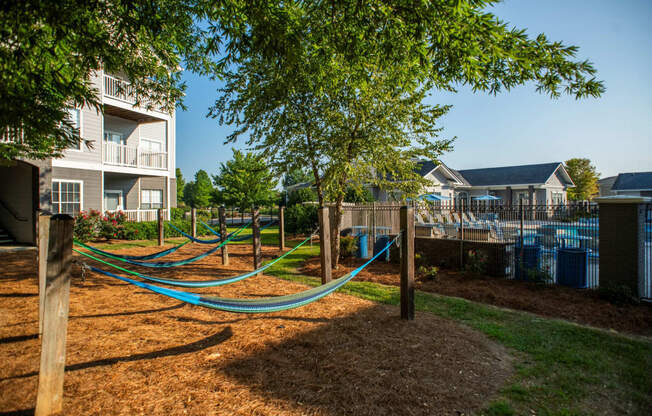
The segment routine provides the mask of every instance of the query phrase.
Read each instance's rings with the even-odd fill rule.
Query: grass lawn
[[[562,321],[538,317],[527,313],[506,310],[469,301],[416,291],[416,309],[453,320],[482,332],[492,339],[508,347],[516,357],[516,374],[509,384],[502,389],[500,397],[485,410],[487,415],[513,415],[530,414],[545,415],[618,414],[645,414],[652,404],[652,344],[651,340],[631,338]],[[306,259],[319,255],[318,246],[304,246],[269,269],[266,274],[315,286],[319,284],[319,279],[298,274],[297,269]],[[342,292],[373,301],[394,305],[399,305],[399,288],[374,283],[353,281],[342,288]],[[268,228],[262,232],[263,244],[277,245],[277,228]],[[141,241],[107,245],[110,249],[155,245],[156,241]],[[179,243],[185,239],[171,239],[169,243]],[[298,242],[288,241],[288,247]],[[251,244],[247,240],[239,244]]]

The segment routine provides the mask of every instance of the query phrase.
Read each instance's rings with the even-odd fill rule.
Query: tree
[[[598,192],[598,183],[599,175],[589,159],[583,158],[573,158],[565,161],[565,167],[575,186],[568,189],[567,193],[569,200],[588,200],[595,196]]]
[[[176,184],[177,200],[177,204],[179,204],[183,203],[184,199],[184,189],[186,185],[181,171],[180,168],[176,168],[175,175],[176,173]]]
[[[311,182],[314,178],[312,174],[304,169],[300,168],[295,168],[285,173],[282,184],[284,188],[294,185],[309,182]]]
[[[351,186],[347,188],[344,200],[345,202],[354,203],[358,203],[373,202],[374,200],[373,196],[368,188],[356,188]]]
[[[194,208],[206,208],[210,206],[211,201],[214,190],[208,174],[203,170],[198,170],[195,175],[195,180],[186,184],[183,192],[184,194],[184,200],[186,204]]]
[[[277,185],[277,181],[271,172],[264,158],[250,153],[246,153],[233,149],[233,159],[221,164],[219,174],[213,176],[214,182],[220,193],[225,204],[237,207],[241,210],[246,210],[256,206],[260,206],[272,203],[276,200],[277,195],[274,189]]]
[[[245,45],[230,59],[230,70],[225,73],[226,84],[210,113],[222,123],[238,127],[226,141],[233,141],[246,132],[249,136],[248,142],[257,152],[267,154],[276,172],[310,167],[320,204],[327,200],[335,202],[333,240],[333,263],[337,267],[342,206],[348,186],[360,187],[367,184],[399,190],[404,197],[414,195],[423,184],[423,179],[414,173],[417,158],[435,159],[451,148],[451,141],[438,138],[440,128],[435,122],[451,107],[423,105],[423,100],[431,90],[454,91],[458,84],[470,85],[474,90],[495,93],[532,81],[538,90],[556,98],[563,92],[579,98],[600,95],[604,90],[602,83],[594,79],[595,70],[588,61],[573,61],[578,48],[548,41],[543,34],[531,40],[523,30],[512,29],[484,9],[497,1],[460,0],[412,3],[406,8],[402,2],[359,1],[318,2],[309,6],[303,2],[283,2],[284,12],[269,21],[277,35],[274,41],[276,53],[255,48],[256,42]],[[251,39],[265,39],[265,28],[252,25]]]

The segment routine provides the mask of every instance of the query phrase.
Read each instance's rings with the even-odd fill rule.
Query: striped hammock
[[[310,240],[310,236],[308,238],[300,243],[292,249],[261,267],[253,271],[231,277],[220,279],[204,281],[188,281],[158,278],[146,275],[130,270],[126,269],[103,260],[84,252],[74,249],[78,253],[119,270],[146,280],[168,285],[182,287],[209,287],[220,286],[240,281],[257,274],[265,270],[293,252]]]
[[[386,251],[396,240],[398,236],[387,244],[384,248],[365,263],[351,272],[326,284],[291,295],[251,299],[225,298],[210,296],[170,289],[138,281],[111,273],[95,267],[90,267],[92,271],[106,275],[154,292],[191,304],[229,312],[242,313],[261,313],[282,311],[300,307],[319,300],[343,286],[374,260]]]
[[[118,256],[108,253],[94,247],[87,245],[76,240],[73,240],[75,244],[97,254],[120,261],[139,266],[154,268],[167,268],[180,266],[200,260],[214,253],[233,238],[245,228],[246,225],[241,227],[229,236],[225,241],[203,253],[193,257],[176,261],[164,262],[147,262],[118,257]]]

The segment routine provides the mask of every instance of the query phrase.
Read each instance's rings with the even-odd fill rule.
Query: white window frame
[[[111,130],[107,130],[105,129],[103,133],[103,137],[102,138],[104,143],[111,143],[116,144],[115,142],[106,140],[106,136],[107,132],[109,134],[118,135],[121,137],[121,141],[120,145],[126,145],[127,140],[126,139],[125,134],[121,132]]]
[[[61,201],[61,183],[78,183],[80,186],[80,198],[79,205],[80,203],[80,208],[79,212],[84,211],[83,203],[84,195],[84,184],[83,180],[61,179],[52,179],[52,185],[56,182],[59,183],[59,212],[54,212],[53,191],[54,186],[51,187],[51,193],[50,202],[52,206],[52,210],[54,214],[60,213]]]
[[[80,138],[83,138],[83,113],[82,109],[78,108],[71,108],[67,109],[69,116],[71,112],[72,111],[77,111],[79,116],[78,120],[79,126],[78,124],[79,134]],[[79,145],[78,147],[71,147],[67,149],[66,150],[74,152],[83,152],[83,140],[80,140]]]
[[[160,192],[160,197],[161,195],[160,202],[160,208],[164,208],[163,194],[163,190],[161,189],[141,189],[140,208],[141,209],[157,209],[159,208],[154,208],[150,205],[152,205],[152,200],[151,195],[152,197],[153,192]],[[149,205],[149,208],[145,208],[143,207],[145,198],[144,197],[145,193],[148,193],[148,200],[147,204]]]
[[[119,201],[117,211],[124,210],[124,202],[123,191],[121,190],[108,189],[104,189],[103,198],[104,199],[107,193],[110,193],[119,194]]]
[[[145,151],[155,153],[165,153],[164,151],[163,142],[160,140],[147,138],[145,137],[140,137],[140,147],[141,151]],[[160,145],[160,149],[158,152],[154,152],[150,150],[145,150],[143,144],[144,140],[146,142],[154,143],[158,143]]]

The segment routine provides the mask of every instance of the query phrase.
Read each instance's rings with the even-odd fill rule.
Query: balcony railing
[[[22,143],[23,139],[23,130],[19,128],[7,128],[7,129],[0,131],[0,143]]]
[[[108,74],[104,74],[104,94],[108,97],[116,99],[131,104],[135,104],[136,100],[135,96],[134,89],[129,82],[122,80]]]
[[[103,143],[103,159],[104,163],[112,165],[131,167],[159,169],[167,169],[167,153],[146,151],[135,147],[109,142]]]
[[[105,212],[122,212],[127,216],[127,221],[134,222],[153,221],[157,221],[158,217],[158,209],[136,209],[134,210],[124,210],[112,211],[108,210]],[[164,218],[167,218],[167,210],[163,209]]]

